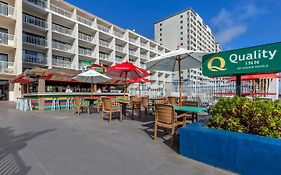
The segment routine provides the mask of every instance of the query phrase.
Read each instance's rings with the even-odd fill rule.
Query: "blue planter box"
[[[238,173],[245,175],[281,175],[281,139],[265,137],[254,135],[221,130],[213,129],[205,127],[202,123],[194,123],[180,129],[180,154],[187,157],[218,167]]]

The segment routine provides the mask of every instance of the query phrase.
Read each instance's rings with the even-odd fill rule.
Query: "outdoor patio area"
[[[0,102],[0,162],[1,165],[0,174],[35,175],[79,175],[77,174],[90,175],[96,174],[101,175],[120,174],[124,175],[141,174],[182,174],[219,175],[232,173],[183,157],[177,153],[178,145],[170,146],[170,140],[164,141],[161,137],[160,131],[158,141],[155,145],[153,139],[153,120],[152,116],[148,119],[143,117],[141,121],[127,118],[121,123],[117,118],[113,119],[111,123],[105,120],[101,120],[97,113],[89,115],[87,114],[76,115],[70,110],[38,112],[40,111],[27,112],[17,111],[14,103]],[[169,134],[163,138],[170,139]],[[176,144],[178,139],[176,136]]]

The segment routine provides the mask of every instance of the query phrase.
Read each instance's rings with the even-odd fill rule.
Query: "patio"
[[[97,114],[81,114],[80,116],[73,114],[71,110],[39,112],[40,111],[24,112],[15,110],[15,103],[0,102],[0,164],[1,162],[0,174],[6,173],[22,175],[39,175],[43,174],[48,175],[78,175],[76,174],[91,175],[96,174],[101,175],[120,174],[124,175],[139,174],[188,174],[192,175],[201,174],[215,175],[232,174],[232,173],[183,157],[170,147],[170,140],[165,141],[159,137],[158,142],[154,145],[153,136],[153,129],[152,116],[149,120],[142,117],[142,121],[127,119],[122,123],[117,119],[113,119],[111,124],[107,121],[102,121]],[[175,144],[174,148],[179,147]],[[170,138],[169,135],[164,138]]]

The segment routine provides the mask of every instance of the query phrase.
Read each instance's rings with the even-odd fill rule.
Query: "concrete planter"
[[[180,154],[187,157],[218,167],[238,173],[245,175],[281,175],[281,139],[265,137],[254,135],[221,130],[213,129],[205,127],[202,123],[194,123],[180,129]]]

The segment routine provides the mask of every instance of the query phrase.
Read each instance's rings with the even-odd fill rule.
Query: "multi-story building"
[[[34,67],[38,67],[62,69],[72,69],[79,70],[84,66],[92,63],[101,64],[107,66],[128,60],[141,67],[145,68],[144,62],[161,54],[169,51],[169,49],[131,30],[126,30],[72,5],[62,0],[0,0],[0,90],[3,97],[1,99],[9,98],[9,100],[13,100],[21,94],[20,85],[9,83],[10,79],[21,73],[26,69]],[[154,72],[151,77],[152,81],[156,83],[164,83],[172,80],[170,73]],[[9,94],[2,93],[8,90]]]
[[[210,28],[203,21],[201,17],[190,8],[189,8],[156,22],[154,25],[155,31],[155,39],[158,43],[167,47],[172,50],[180,47],[195,51],[203,51],[212,53],[216,52],[220,52],[222,50],[220,44],[216,42],[215,38]],[[183,66],[182,74],[183,86],[184,86],[183,90],[187,92],[185,93],[191,95],[198,93],[200,87],[204,86],[204,90],[206,93],[205,87],[212,86],[214,85],[214,80],[211,78],[202,75],[201,68],[196,68],[188,70],[184,70],[184,64]],[[179,77],[177,73],[173,73],[173,79],[175,84],[174,89],[178,89],[177,81]]]

